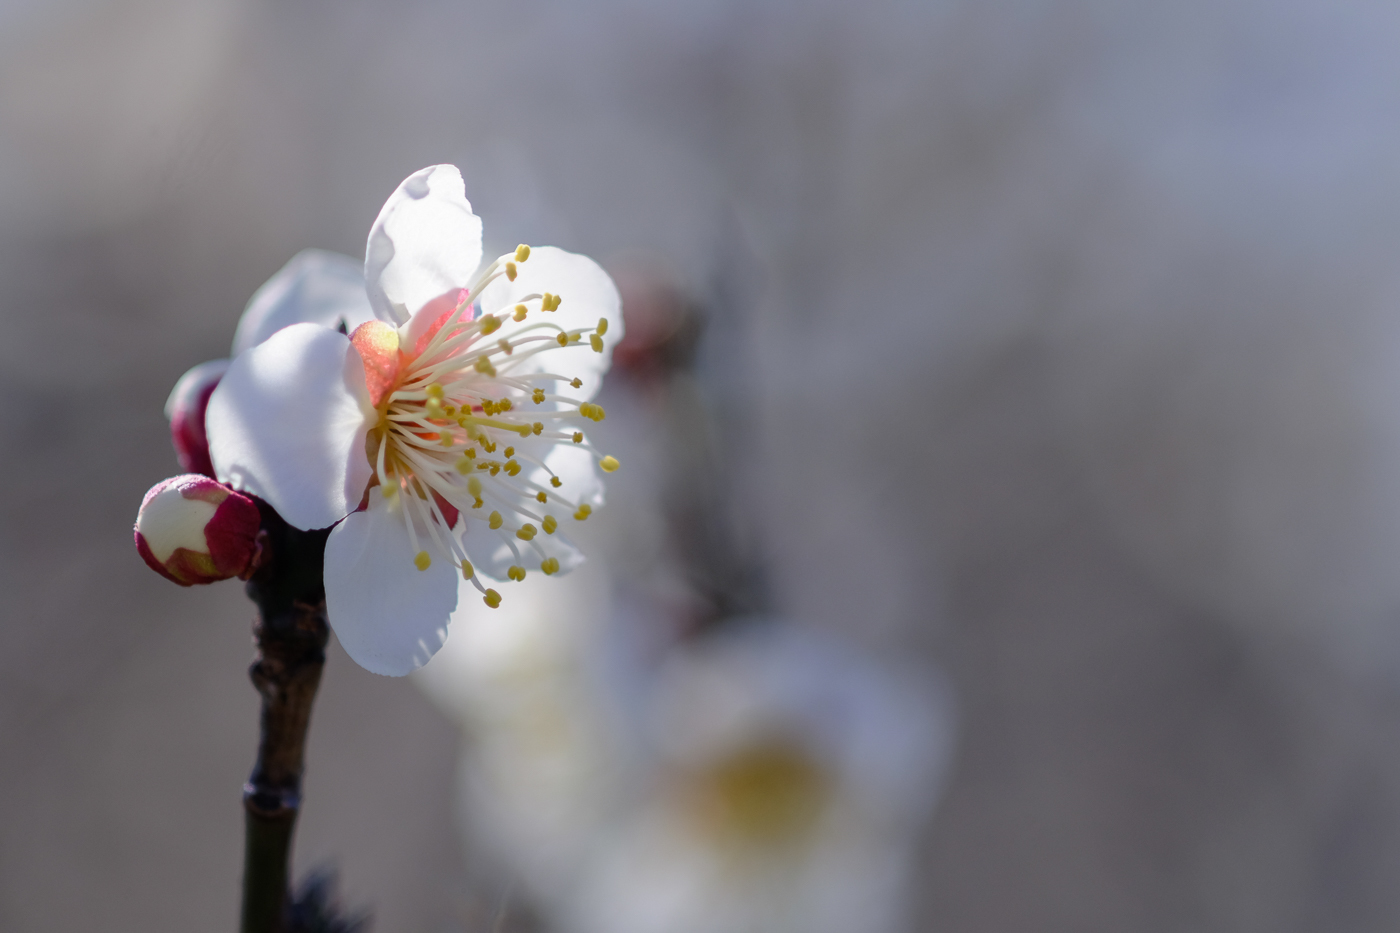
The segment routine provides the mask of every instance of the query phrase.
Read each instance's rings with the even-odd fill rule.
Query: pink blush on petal
[[[397,330],[384,323],[376,320],[359,325],[350,336],[351,344],[360,355],[364,367],[366,384],[372,405],[378,407],[393,388],[400,371],[402,364]]]

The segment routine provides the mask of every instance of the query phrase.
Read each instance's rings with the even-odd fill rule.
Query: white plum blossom
[[[583,560],[561,528],[568,521],[582,521],[602,503],[601,471],[617,469],[618,462],[594,449],[585,430],[605,414],[592,400],[622,332],[619,297],[608,275],[591,259],[551,247],[521,247],[482,266],[482,227],[465,196],[461,175],[454,166],[438,165],[413,173],[389,198],[369,232],[363,278],[363,306],[347,299],[343,268],[301,277],[291,286],[268,284],[240,323],[234,358],[209,400],[206,423],[212,465],[219,480],[266,501],[291,525],[304,530],[331,527],[323,562],[328,620],[348,654],[371,672],[401,676],[426,662],[443,643],[462,588],[472,586],[493,609],[502,597],[478,579],[520,581],[537,569],[547,575],[567,572]]]
[[[649,789],[637,795],[618,825],[586,862],[565,910],[568,929],[580,933],[890,933],[907,929],[914,841],[937,796],[951,748],[952,719],[949,695],[929,672],[912,679],[800,627],[766,620],[740,623],[695,645],[679,646],[659,670],[647,706],[657,761]]]
[[[862,656],[850,645],[774,619],[727,620],[725,630],[671,646],[658,657],[634,658],[624,630],[609,632],[578,618],[578,606],[597,608],[585,583],[565,595],[552,589],[528,606],[518,601],[487,625],[474,626],[419,675],[419,683],[464,727],[470,746],[463,759],[462,802],[471,840],[492,846],[555,928],[570,933],[894,933],[907,930],[915,843],[937,796],[952,749],[953,715],[950,695],[933,672],[888,666]]]

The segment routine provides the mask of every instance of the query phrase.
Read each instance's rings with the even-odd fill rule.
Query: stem
[[[290,851],[299,806],[305,742],[313,702],[323,668],[328,634],[322,577],[322,559],[328,531],[301,532],[291,527],[266,504],[258,502],[262,517],[260,564],[245,588],[260,612],[252,630],[257,652],[248,673],[262,698],[261,731],[257,759],[243,795],[246,817],[246,832],[241,933],[281,933],[288,900]]]

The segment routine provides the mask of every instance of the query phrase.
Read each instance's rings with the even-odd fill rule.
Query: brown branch
[[[260,565],[247,584],[247,594],[258,605],[259,615],[252,628],[257,652],[248,674],[262,698],[261,731],[256,763],[244,791],[246,836],[241,933],[282,933],[287,906],[291,844],[299,807],[306,733],[324,662],[328,635],[322,578],[322,559],[327,531],[301,532],[291,527],[267,505],[259,501],[262,518]]]

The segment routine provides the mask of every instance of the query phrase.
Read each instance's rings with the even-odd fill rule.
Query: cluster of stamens
[[[573,346],[603,352],[608,321],[601,318],[595,328],[566,330],[549,319],[564,298],[550,293],[527,295],[507,313],[515,322],[536,321],[504,338],[490,339],[501,327],[503,317],[476,313],[472,303],[493,280],[503,275],[514,282],[518,264],[528,260],[530,248],[524,245],[488,265],[414,357],[406,358],[377,408],[380,416],[369,437],[368,449],[381,496],[398,498],[418,569],[427,570],[436,554],[451,556],[493,609],[500,604],[501,594],[479,582],[462,541],[468,522],[458,523],[458,514],[478,520],[514,554],[507,578],[522,581],[530,564],[548,575],[558,572],[561,564],[546,545],[559,528],[561,514],[583,522],[592,511],[590,504],[571,498],[566,482],[545,464],[546,454],[558,444],[573,444],[589,450],[605,473],[618,469],[618,461],[595,450],[576,424],[604,419],[602,407],[567,396],[565,390],[582,388],[581,379],[557,373],[513,373],[526,360],[543,351]],[[548,478],[537,482],[541,467]]]

